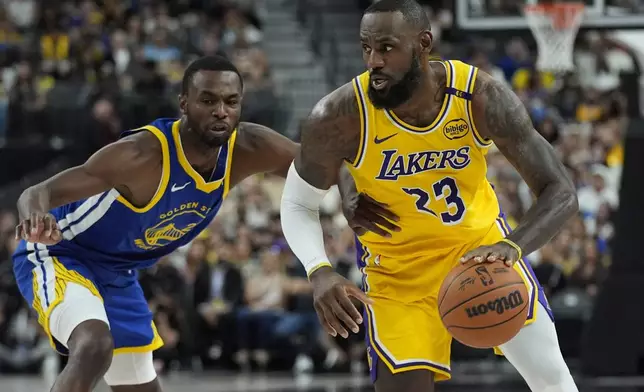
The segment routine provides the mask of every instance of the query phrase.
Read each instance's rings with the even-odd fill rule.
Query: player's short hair
[[[186,94],[188,91],[193,78],[196,73],[201,70],[212,71],[231,71],[236,73],[239,77],[242,88],[243,88],[243,78],[235,65],[230,60],[222,56],[217,55],[213,56],[208,56],[202,57],[190,63],[184,73],[182,81],[182,94]]]
[[[379,0],[370,5],[365,11],[364,15],[373,13],[396,12],[400,12],[403,16],[404,20],[419,30],[431,30],[430,21],[423,7],[416,0]]]

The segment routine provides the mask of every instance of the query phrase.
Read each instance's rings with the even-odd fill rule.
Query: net
[[[557,73],[574,70],[573,52],[574,42],[582,21],[584,13],[584,3],[550,3],[548,4],[526,5],[524,9],[524,13],[531,30],[537,42],[538,52],[537,69]]]

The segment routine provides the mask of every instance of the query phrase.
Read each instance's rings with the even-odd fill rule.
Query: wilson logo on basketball
[[[465,310],[469,318],[472,318],[492,312],[496,312],[498,314],[503,314],[506,310],[514,309],[524,304],[524,300],[521,294],[517,289],[505,297],[501,297],[486,303],[481,304],[466,308]]]

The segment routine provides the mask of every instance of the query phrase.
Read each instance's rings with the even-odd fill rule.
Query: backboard
[[[458,28],[465,31],[487,31],[491,32],[513,30],[528,30],[529,28],[523,14],[523,6],[527,4],[535,4],[541,2],[540,0],[454,0],[455,10],[455,21]],[[577,0],[585,4],[585,16],[581,28],[606,29],[644,29],[644,0]]]

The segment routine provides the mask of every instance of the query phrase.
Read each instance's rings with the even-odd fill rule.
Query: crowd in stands
[[[155,1],[54,1],[46,7],[33,0],[5,0],[0,2],[0,36],[3,68],[0,101],[0,138],[10,143],[50,145],[54,148],[78,142],[87,154],[116,139],[120,130],[140,125],[152,119],[177,115],[175,99],[185,64],[199,55],[222,53],[232,58],[245,77],[246,95],[242,118],[272,127],[270,100],[274,97],[266,55],[262,50],[261,11],[237,2],[189,0]],[[257,175],[233,189],[213,224],[192,243],[140,273],[140,280],[166,347],[156,353],[159,371],[217,366],[243,369],[293,367],[298,371],[351,369],[360,372],[367,367],[362,333],[345,340],[327,337],[318,323],[305,273],[283,238],[278,217],[282,180]],[[463,58],[512,86],[529,110],[537,130],[554,146],[578,187],[580,211],[550,243],[529,258],[551,299],[568,292],[588,299],[595,296],[610,265],[611,243],[614,233],[611,219],[619,205],[618,190],[623,151],[622,138],[625,127],[624,101],[614,81],[626,61],[623,53],[601,36],[588,35],[576,57],[581,71],[562,80],[534,70],[535,54],[521,39],[510,40],[500,50],[487,41],[468,41],[472,51]],[[48,341],[23,302],[12,279],[10,254],[16,245],[13,235],[17,217],[12,209],[0,210],[0,372],[34,370],[47,354]],[[324,201],[322,216],[327,253],[341,274],[360,284],[360,273],[355,267],[354,237],[342,215],[338,193],[331,193]],[[515,169],[492,147],[488,155],[489,175],[511,224],[516,225],[534,199]],[[91,116],[84,139],[68,139],[51,126],[49,108],[75,104]],[[436,30],[444,33],[436,48],[447,58],[452,51],[450,9],[429,9]]]

